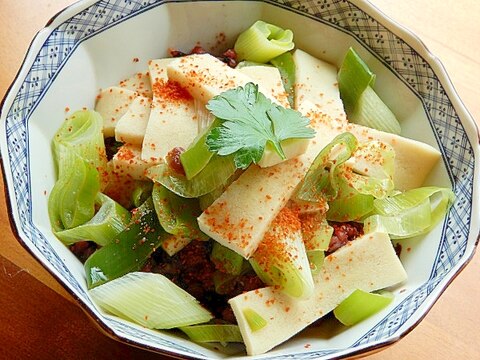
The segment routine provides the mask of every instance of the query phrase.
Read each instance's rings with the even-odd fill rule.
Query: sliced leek
[[[201,213],[197,199],[189,199],[178,196],[159,183],[155,183],[152,192],[152,198],[156,213],[160,224],[167,233],[180,237],[191,239],[197,239],[206,240],[209,238],[199,230],[197,218]]]
[[[187,180],[191,180],[195,176],[202,171],[211,159],[214,153],[209,150],[206,144],[206,138],[210,131],[221,124],[221,120],[215,119],[211,125],[207,129],[203,131],[202,135],[196,138],[186,151],[181,154],[180,157],[181,162],[186,175]]]
[[[375,76],[364,62],[354,50],[350,47],[344,59],[338,74],[338,78],[340,94],[350,121],[356,123],[379,130],[392,133],[399,134],[401,130],[400,125],[395,116],[387,106],[378,96],[373,88],[375,80]]]
[[[257,21],[249,28],[238,36],[234,49],[239,60],[245,60],[262,63],[266,63],[272,59],[294,48],[293,37],[293,32],[290,30],[285,30],[277,26],[261,21]]]
[[[199,304],[195,298],[162,275],[153,273],[133,272],[88,291],[97,304],[107,311],[124,319],[133,321],[145,327],[153,329],[169,329],[208,322],[214,317]]]
[[[131,215],[129,211],[107,196],[98,192],[96,202],[101,207],[94,216],[90,220],[83,224],[67,230],[56,232],[55,235],[67,245],[80,241],[90,240],[100,245],[104,246],[111,242],[113,238],[125,229],[130,220]]]
[[[414,189],[383,199],[376,199],[374,202],[374,214],[365,219],[364,224],[364,229],[366,233],[377,230],[387,232],[392,239],[401,239],[424,234],[430,231],[443,218],[455,199],[453,192],[449,189],[436,187],[423,187]]]
[[[272,64],[279,70],[281,77],[283,85],[288,96],[288,100],[290,107],[294,108],[294,95],[295,73],[295,65],[292,54],[289,52],[285,52],[285,53],[274,58],[269,62]]]
[[[222,272],[233,275],[239,275],[242,271],[244,261],[243,257],[232,250],[227,248],[219,243],[214,241],[212,251],[210,257],[215,264],[217,269],[220,268]]]
[[[192,341],[201,343],[208,342],[218,342],[222,343],[237,342],[243,343],[243,339],[241,335],[240,331],[237,325],[225,324],[207,324],[203,325],[196,325],[192,326],[180,327],[180,330],[186,334]]]
[[[160,164],[149,168],[145,175],[152,180],[161,184],[174,193],[182,197],[189,198],[196,198],[209,193],[213,191],[217,188],[224,185],[235,172],[236,168],[232,156],[221,156],[215,155],[205,167],[203,170],[190,180],[174,171],[167,164]]]
[[[393,300],[393,294],[387,291],[383,291],[376,293],[370,293],[357,289],[336,307],[333,312],[336,318],[343,324],[347,326],[353,325],[371,316],[380,311],[390,304]]]
[[[246,308],[243,310],[243,314],[252,332],[258,331],[259,330],[263,328],[267,325],[267,321],[259,314],[254,310],[250,308]]]

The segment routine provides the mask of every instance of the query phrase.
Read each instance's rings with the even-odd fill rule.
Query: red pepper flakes
[[[136,63],[140,62],[139,61],[139,58],[135,57],[134,59],[133,57],[133,62]]]
[[[168,101],[173,102],[189,101],[193,99],[189,92],[178,83],[179,82],[169,80],[166,82],[162,80],[157,80],[152,86],[152,90],[155,97]]]

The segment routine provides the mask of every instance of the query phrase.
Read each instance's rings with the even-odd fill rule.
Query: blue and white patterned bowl
[[[20,241],[63,285],[108,334],[122,340],[154,351],[195,358],[223,358],[220,354],[170,333],[147,330],[104,313],[93,304],[87,292],[83,267],[69,251],[52,235],[47,214],[47,196],[54,183],[54,170],[50,147],[52,136],[65,117],[64,108],[93,107],[97,89],[116,83],[127,75],[144,70],[149,59],[167,56],[167,48],[189,49],[198,42],[213,47],[219,33],[225,34],[228,44],[242,30],[259,18],[293,29],[297,46],[337,65],[348,47],[353,45],[378,75],[377,88],[402,121],[404,135],[426,142],[439,149],[443,158],[428,180],[429,184],[453,187],[456,201],[444,222],[428,235],[408,241],[403,247],[411,247],[412,251],[402,253],[402,259],[410,279],[397,291],[394,304],[381,313],[351,328],[330,336],[323,336],[316,330],[308,330],[260,358],[333,358],[355,355],[380,348],[397,340],[417,324],[452,280],[473,256],[479,232],[479,138],[475,124],[455,92],[442,66],[415,36],[392,22],[368,3],[358,0],[291,1],[287,0],[239,1],[85,0],[77,3],[57,15],[35,38],[17,78],[4,101],[1,111],[1,151],[13,222]]]

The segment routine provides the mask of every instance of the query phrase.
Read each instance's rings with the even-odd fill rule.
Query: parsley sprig
[[[303,116],[297,111],[283,107],[273,103],[258,90],[258,86],[252,83],[248,83],[243,87],[239,87],[224,92],[213,98],[207,103],[206,108],[216,117],[222,121],[221,125],[212,129],[205,140],[209,150],[223,156],[234,154],[234,161],[237,168],[246,169],[252,162],[256,164],[261,160],[267,144],[271,144],[281,158],[287,159],[280,143],[284,140],[289,139],[314,138],[315,131],[309,127],[309,119]]]

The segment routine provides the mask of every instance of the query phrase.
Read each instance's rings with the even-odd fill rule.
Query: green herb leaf
[[[252,162],[256,164],[261,160],[267,143],[270,143],[282,159],[286,158],[281,146],[281,141],[288,139],[313,138],[315,131],[308,127],[309,119],[292,109],[287,109],[273,103],[258,91],[258,86],[252,83],[248,83],[243,87],[238,87],[220,94],[209,101],[206,107],[215,116],[222,121],[221,125],[213,129],[207,136],[206,143],[210,151],[215,152],[221,156],[233,154],[236,168],[246,169]]]

